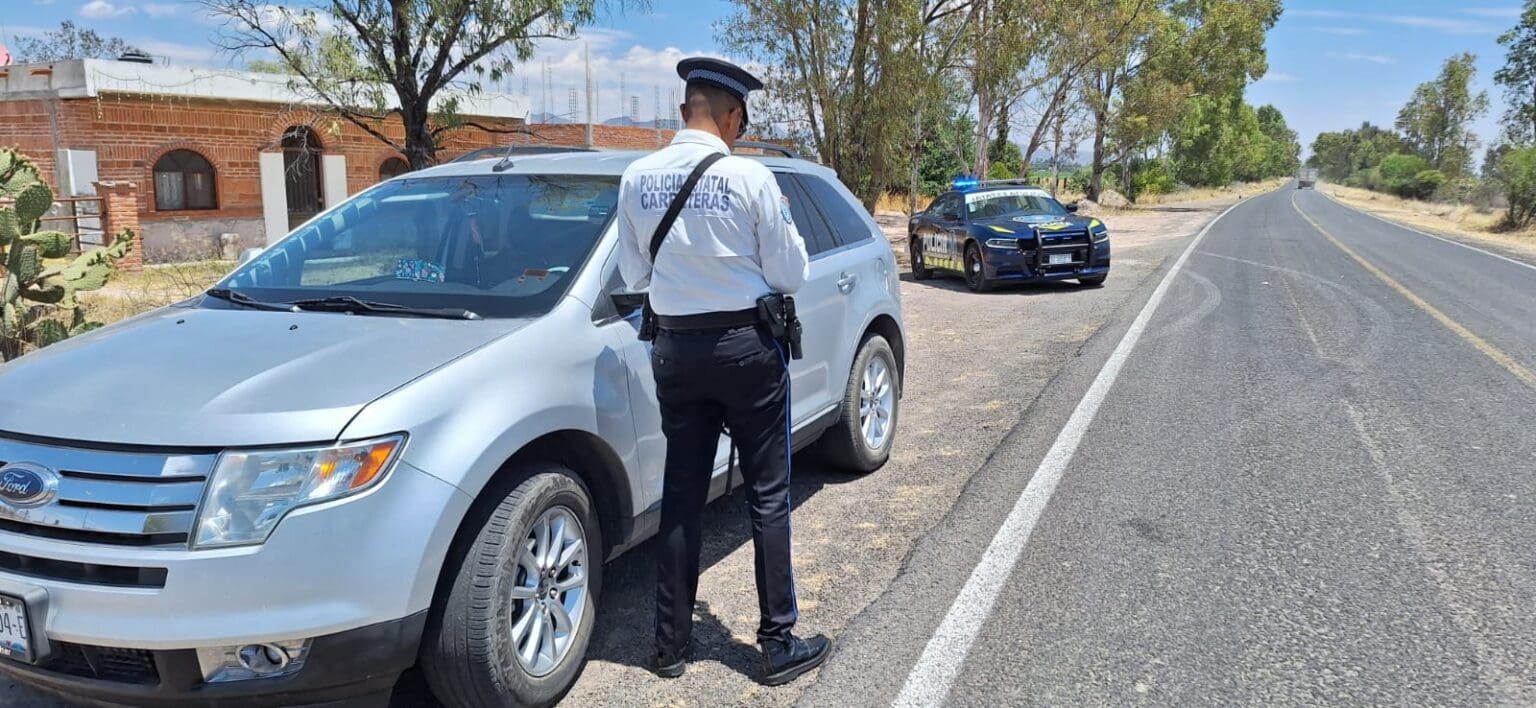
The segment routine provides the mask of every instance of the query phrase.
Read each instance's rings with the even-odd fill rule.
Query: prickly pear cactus
[[[41,230],[39,220],[53,204],[53,194],[29,159],[14,151],[0,148],[0,262],[3,266],[3,279],[0,283],[0,357],[7,361],[30,351],[100,327],[100,323],[88,321],[75,296],[79,292],[101,289],[108,282],[115,261],[129,253],[134,235],[126,230],[116,236],[112,243],[68,259],[75,243],[68,233]]]

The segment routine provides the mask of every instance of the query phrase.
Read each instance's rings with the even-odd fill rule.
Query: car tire
[[[933,277],[933,272],[931,268],[927,267],[924,257],[923,249],[921,240],[917,238],[912,238],[909,242],[909,252],[911,263],[911,271],[915,280],[927,280]]]
[[[836,423],[823,434],[819,443],[824,461],[838,468],[855,473],[870,473],[882,467],[889,459],[895,438],[901,397],[901,380],[894,353],[888,341],[880,335],[870,334],[865,337],[855,357]],[[871,415],[878,419],[873,424],[884,424],[878,436],[868,434]],[[883,372],[884,380],[877,380]]]
[[[562,699],[581,674],[595,623],[604,552],[601,529],[587,489],[568,468],[552,464],[525,465],[473,510],[448,559],[422,647],[421,664],[428,683],[438,700],[455,707],[550,706]],[[562,585],[575,581],[579,572],[585,580],[578,598],[571,595],[577,588]],[[560,610],[564,610],[565,642],[560,642]]]
[[[1077,279],[1081,287],[1092,288],[1102,287],[1107,278],[1107,274],[1099,276],[1082,278]]]
[[[965,271],[964,275],[967,286],[972,290],[979,293],[989,292],[992,288],[992,282],[986,277],[984,264],[980,248],[976,243],[972,242],[965,249],[964,265]]]

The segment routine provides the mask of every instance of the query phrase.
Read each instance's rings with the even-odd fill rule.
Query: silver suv
[[[206,294],[34,353],[0,368],[0,669],[20,681],[83,698],[144,705],[297,705],[343,700],[382,701],[401,672],[419,661],[435,693],[453,706],[546,705],[562,697],[581,669],[594,624],[603,562],[648,538],[657,526],[664,449],[646,344],[637,339],[639,297],[620,286],[611,224],[619,176],[635,153],[569,153],[449,164],[382,183],[319,215],[236,270]],[[806,356],[791,366],[794,442],[855,473],[876,470],[887,460],[894,439],[904,356],[897,269],[889,243],[832,172],[800,159],[762,158],[777,175],[812,254],[811,279],[797,296]],[[726,488],[728,442],[722,438],[712,492]]]

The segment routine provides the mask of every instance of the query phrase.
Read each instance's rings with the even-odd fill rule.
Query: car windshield
[[[512,174],[398,179],[377,186],[309,222],[219,284],[256,301],[281,303],[293,300],[344,296],[416,308],[465,308],[486,317],[526,317],[544,313],[554,306],[582,267],[611,218],[617,194],[617,176],[535,175]],[[209,301],[210,308],[234,306],[227,302]]]
[[[1068,213],[1064,207],[1054,199],[1040,192],[1024,190],[1004,190],[1000,191],[972,193],[966,195],[967,211],[971,219],[984,219],[1023,216],[1064,216]]]

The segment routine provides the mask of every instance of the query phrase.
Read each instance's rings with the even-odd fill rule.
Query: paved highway
[[[1101,331],[1022,416],[941,523],[919,543],[886,594],[852,623],[840,651],[801,700],[806,705],[1317,705],[1536,705],[1536,268],[1388,225],[1309,191],[1287,188],[1244,201],[1192,241],[1134,317]]]

